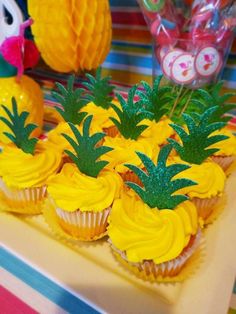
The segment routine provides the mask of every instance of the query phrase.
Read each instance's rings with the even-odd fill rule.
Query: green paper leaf
[[[38,140],[38,139],[34,138],[30,138],[31,133],[37,128],[37,125],[33,124],[26,124],[26,120],[29,115],[29,112],[24,111],[19,114],[18,111],[17,103],[14,97],[12,99],[12,113],[6,106],[2,105],[3,110],[5,111],[8,117],[9,118],[2,117],[1,115],[0,120],[4,123],[5,123],[12,132],[12,133],[7,132],[3,132],[17,147],[21,149],[26,153],[33,154],[35,149],[35,146]]]
[[[106,146],[98,146],[98,144],[104,137],[106,133],[96,133],[90,136],[89,132],[92,120],[92,116],[87,116],[83,123],[83,132],[81,133],[72,123],[68,123],[74,135],[76,140],[72,139],[69,135],[63,133],[62,135],[69,143],[72,147],[74,149],[75,153],[65,149],[65,152],[73,161],[81,172],[89,176],[93,177],[97,177],[100,172],[109,162],[98,160],[101,156],[110,151],[114,149]]]
[[[116,94],[117,98],[121,105],[121,109],[114,104],[111,105],[111,106],[118,116],[119,120],[114,118],[110,118],[111,120],[116,126],[123,137],[127,139],[132,139],[136,140],[140,135],[148,126],[139,124],[145,119],[150,119],[153,115],[152,113],[147,111],[141,106],[140,102],[135,102],[134,100],[135,94],[136,96],[137,85],[134,85],[129,91],[127,101],[119,94]]]
[[[145,92],[139,91],[137,91],[137,95],[138,95],[140,99],[138,102],[142,106],[153,115],[149,119],[154,120],[157,122],[166,114],[168,110],[166,106],[172,100],[173,100],[171,93],[170,93],[172,88],[170,86],[166,86],[160,87],[160,83],[163,76],[158,76],[155,80],[153,85],[153,89],[147,82],[141,80],[141,84],[143,85]]]
[[[111,94],[112,94],[114,90],[114,86],[109,84],[110,79],[111,81],[111,76],[102,78],[101,75],[101,67],[99,67],[96,72],[96,76],[95,77],[90,74],[86,74],[86,76],[88,80],[88,82],[84,82],[82,85],[88,90],[90,94],[86,94],[85,98],[86,102],[87,103],[92,102],[96,105],[106,109],[110,108],[112,102],[111,102],[113,98]]]
[[[131,182],[126,182],[127,185],[134,190],[147,205],[152,208],[165,209],[173,209],[188,198],[186,195],[176,194],[177,191],[185,187],[186,187],[198,184],[191,180],[183,178],[184,179],[173,179],[177,174],[189,168],[190,166],[182,164],[173,164],[168,166],[166,165],[167,159],[172,149],[171,145],[165,145],[160,151],[156,166],[149,157],[142,153],[136,152],[146,169],[146,172],[136,166],[128,164],[126,166],[138,176],[144,186],[142,187],[135,183]]]
[[[182,114],[188,129],[188,134],[181,126],[174,124],[169,124],[176,132],[179,136],[182,143],[177,142],[175,139],[168,139],[168,141],[175,149],[183,161],[195,164],[200,164],[219,149],[207,149],[209,146],[229,137],[222,135],[213,136],[209,137],[213,132],[222,128],[226,124],[223,122],[211,122],[211,118],[218,109],[218,106],[207,108],[202,114],[195,113],[191,116],[187,114]]]
[[[74,89],[74,84],[75,78],[72,74],[69,79],[67,84],[67,88],[66,88],[61,84],[56,82],[56,86],[58,90],[57,92],[55,91],[52,92],[52,96],[61,104],[62,108],[57,106],[55,107],[58,112],[66,122],[70,122],[74,124],[80,124],[86,116],[88,114],[85,112],[80,112],[80,111],[86,104],[87,103],[84,97],[84,89]]]

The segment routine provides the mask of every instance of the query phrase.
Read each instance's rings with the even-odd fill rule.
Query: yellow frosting
[[[68,135],[74,139],[75,141],[75,137],[68,123],[66,122],[61,122],[52,130],[48,132],[47,136],[49,141],[53,144],[56,145],[57,149],[61,150],[62,152],[66,149],[72,150],[73,149],[67,140],[62,135],[62,133],[64,133]],[[99,131],[93,123],[93,119],[92,122],[90,129],[90,135],[95,133],[97,132],[101,132],[101,128]],[[76,125],[78,126],[76,126],[79,131],[82,132],[82,125],[80,126]]]
[[[168,138],[174,134],[174,130],[168,125],[173,122],[168,118],[164,118],[164,119],[158,122],[147,120],[142,121],[142,124],[147,125],[148,125],[148,128],[143,131],[140,137],[148,139],[154,143],[158,145],[161,145],[167,143],[167,138]]]
[[[222,129],[217,131],[216,131],[211,134],[211,136],[220,135],[225,135],[229,137],[228,139],[221,141],[215,144],[210,146],[209,148],[218,148],[219,150],[218,152],[214,153],[214,156],[229,156],[236,155],[236,137],[230,131],[225,128]]]
[[[0,175],[7,186],[14,188],[21,188],[38,187],[44,185],[47,181],[50,176],[56,173],[59,168],[61,164],[61,156],[60,152],[56,151],[54,146],[51,145],[47,142],[39,141],[36,146],[35,154],[33,155],[25,153],[20,149],[14,146],[5,146],[0,156]]]
[[[68,164],[63,165],[62,171],[51,179],[48,185],[48,191],[58,207],[66,211],[72,212],[78,210],[99,212],[111,206],[114,200],[119,197],[122,186],[122,181],[119,175],[112,171],[103,169],[96,178],[91,177],[84,174],[79,171],[75,164]]]
[[[208,159],[200,165],[190,164],[191,168],[179,173],[174,177],[175,179],[180,178],[185,178],[190,179],[198,183],[197,185],[187,187],[182,189],[177,192],[179,193],[187,194],[191,198],[196,197],[204,199],[205,198],[209,198],[220,195],[223,191],[225,186],[226,176],[224,172],[221,167],[217,164]],[[178,157],[174,157],[171,162],[177,163],[181,163],[188,164],[183,161]]]
[[[125,253],[129,262],[141,262],[144,260],[152,260],[157,264],[171,260],[177,257],[188,244],[191,236],[196,234],[198,229],[198,218],[195,206],[189,201],[182,203],[174,210],[165,209],[161,210],[150,208],[135,196],[123,195],[121,199],[116,200],[112,208],[109,220],[108,234],[114,246]]]
[[[111,122],[110,117],[114,117],[117,118],[117,116],[115,112],[112,108],[105,109],[100,106],[95,105],[93,102],[91,102],[87,104],[81,111],[86,112],[90,115],[93,115],[93,123],[97,130],[100,131],[105,128],[108,128],[113,126],[114,125],[112,121]],[[113,103],[119,107],[120,107],[120,105],[118,101],[113,100],[112,103]]]
[[[150,142],[144,139],[133,140],[120,137],[110,138],[112,137],[106,137],[104,141],[104,146],[113,147],[111,148],[115,149],[102,156],[102,159],[107,160],[109,163],[108,167],[115,170],[120,173],[124,173],[128,171],[128,169],[124,164],[130,164],[135,165],[139,167],[143,167],[142,163],[136,153],[137,152],[141,152],[145,154],[151,158],[151,159],[156,158],[159,148],[157,145],[153,146]]]

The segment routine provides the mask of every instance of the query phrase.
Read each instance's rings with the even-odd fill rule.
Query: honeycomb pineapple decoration
[[[89,70],[96,69],[104,60],[110,48],[111,38],[112,34],[110,9],[108,0],[54,0],[28,0],[28,7],[29,13],[34,20],[34,24],[32,30],[37,45],[45,62],[53,69],[57,71],[66,73],[71,72],[76,72],[80,70]]]
[[[43,121],[43,96],[40,87],[34,80],[27,76],[22,74],[27,62],[27,67],[31,67],[32,61],[33,63],[32,54],[37,57],[37,52],[31,41],[24,39],[24,30],[31,22],[27,21],[23,23],[23,18],[19,9],[15,2],[12,0],[3,1],[3,5],[0,8],[0,19],[2,16],[2,22],[0,32],[0,104],[4,105],[8,108],[11,108],[11,104],[12,96],[17,100],[19,112],[26,111],[30,112],[27,120],[27,124],[32,122],[40,126],[34,130],[32,136],[38,136],[41,132]],[[5,143],[10,141],[4,137],[3,132],[7,131],[7,127],[0,121],[0,142]],[[12,23],[8,24],[5,14],[6,10],[12,18]],[[30,49],[31,57],[27,59],[22,52],[30,52],[26,48],[26,44]],[[0,116],[6,116],[6,115],[1,106],[0,111]]]

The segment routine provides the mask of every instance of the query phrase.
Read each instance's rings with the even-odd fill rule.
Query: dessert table
[[[228,203],[220,218],[205,230],[206,242],[205,255],[191,277],[183,283],[171,284],[151,284],[138,279],[120,266],[113,257],[106,239],[91,243],[60,241],[52,234],[41,215],[32,217],[26,216],[16,216],[5,213],[0,213],[1,236],[0,263],[2,267],[0,277],[2,287],[0,291],[0,299],[2,308],[7,305],[16,306],[12,313],[112,313],[149,313],[178,314],[198,313],[205,314],[220,314],[227,313],[229,307],[236,271],[235,229],[236,211],[235,193],[236,189],[236,172],[227,180]],[[232,306],[235,306],[235,294],[232,298]]]

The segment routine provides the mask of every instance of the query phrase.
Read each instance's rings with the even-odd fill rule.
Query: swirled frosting
[[[220,166],[208,159],[200,165],[190,164],[191,168],[179,173],[175,177],[175,179],[180,178],[187,178],[192,180],[198,183],[197,185],[187,187],[180,190],[177,192],[180,193],[186,194],[191,198],[196,197],[204,199],[204,198],[208,198],[220,195],[223,191],[225,186],[226,176],[224,172]],[[177,163],[183,163],[188,164],[183,161],[178,157],[174,157],[172,162]]]
[[[48,141],[55,145],[57,148],[63,152],[66,148],[67,149],[71,150],[72,148],[68,141],[62,135],[62,133],[64,133],[68,135],[73,139],[75,140],[75,137],[68,123],[66,122],[61,122],[52,130],[48,132],[47,137],[48,137]],[[93,119],[90,128],[90,134],[93,134],[97,132],[101,132],[103,130],[99,129],[99,131],[96,126],[93,122]],[[82,132],[82,125],[78,126],[79,125],[76,126],[79,131]]]
[[[140,139],[136,140],[126,139],[122,137],[118,137],[112,138],[107,136],[104,141],[104,146],[112,147],[114,149],[103,156],[102,155],[102,159],[107,160],[109,163],[108,167],[115,170],[120,173],[128,172],[128,168],[124,164],[130,164],[135,165],[139,167],[143,167],[142,163],[136,153],[137,152],[141,152],[145,154],[151,158],[151,159],[156,158],[159,151],[159,148],[156,144],[155,147],[148,140],[144,139]]]
[[[103,169],[99,174],[97,178],[91,177],[84,174],[79,171],[75,164],[68,164],[63,165],[62,171],[51,179],[48,185],[48,192],[58,207],[66,211],[71,212],[78,210],[99,212],[111,206],[114,200],[119,197],[122,186],[122,181],[118,174],[112,171]]]
[[[90,115],[93,115],[93,123],[95,127],[99,131],[100,131],[105,128],[108,128],[114,125],[112,121],[111,122],[110,117],[116,117],[117,119],[117,116],[115,112],[112,108],[105,109],[100,106],[95,105],[93,102],[91,102],[87,104],[81,111],[86,112]],[[120,105],[118,101],[113,100],[112,103],[113,103],[117,106],[120,107]]]
[[[173,135],[175,131],[168,125],[172,122],[169,118],[165,118],[158,122],[147,120],[142,121],[142,124],[147,125],[148,125],[148,128],[143,131],[140,137],[148,139],[157,145],[161,145],[167,143],[167,138]]]
[[[218,152],[214,153],[214,156],[227,156],[236,155],[236,137],[230,131],[225,128],[222,129],[217,131],[216,131],[211,134],[211,136],[220,135],[225,135],[229,137],[228,139],[221,141],[215,144],[210,146],[209,148],[218,148],[219,150]]]
[[[61,153],[55,150],[55,147],[47,142],[39,141],[36,146],[36,149],[34,155],[28,154],[24,152],[20,149],[14,146],[5,146],[0,156],[0,175],[7,186],[14,188],[22,188],[37,187],[46,184],[49,177],[56,173],[59,168],[61,164]]]
[[[197,212],[195,206],[189,201],[184,202],[174,210],[165,209],[159,210],[155,208],[151,209],[138,198],[134,196],[124,194],[121,199],[116,200],[112,208],[109,220],[108,234],[114,246],[121,251],[125,252],[128,261],[133,262],[141,262],[145,260],[152,260],[157,264],[171,260],[177,257],[188,244],[191,236],[196,234],[198,229],[198,221]]]

